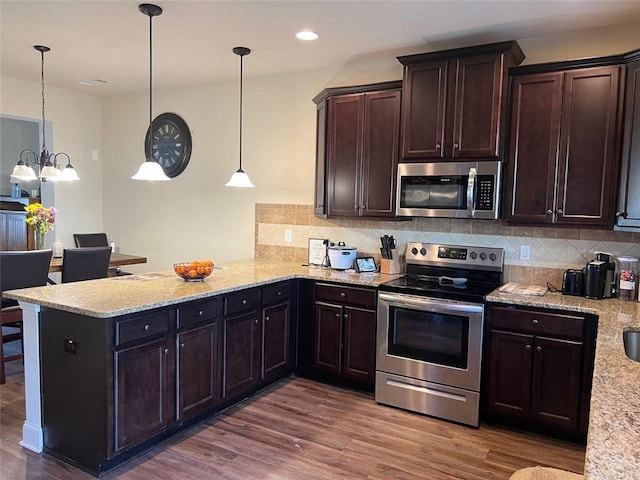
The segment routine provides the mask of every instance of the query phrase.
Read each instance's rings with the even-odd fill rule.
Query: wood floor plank
[[[176,435],[102,477],[107,480],[190,479],[251,480],[356,480],[507,480],[515,470],[528,466],[543,465],[581,473],[584,463],[584,446],[487,425],[476,429],[376,404],[373,395],[327,385],[300,378],[290,378],[270,387],[198,425]],[[0,386],[0,480],[89,480],[92,476],[45,454],[39,455],[19,447],[24,416],[24,381],[21,369],[11,366],[5,386]]]

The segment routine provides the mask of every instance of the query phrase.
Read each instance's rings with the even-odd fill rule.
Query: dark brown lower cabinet
[[[289,366],[289,338],[290,304],[288,300],[286,302],[263,308],[263,333],[262,378],[268,378],[286,373]]]
[[[218,321],[178,333],[176,338],[177,390],[177,409],[178,421],[214,407],[218,397]]]
[[[488,336],[485,368],[484,411],[486,417],[522,427],[575,434],[579,437],[586,435],[595,347],[595,333],[597,322],[594,316],[571,313],[565,313],[499,306],[493,306],[488,316]]]
[[[115,403],[115,451],[119,452],[159,433],[169,426],[172,419],[172,396],[174,383],[171,377],[173,356],[167,337],[118,351],[114,353]]]
[[[261,328],[257,310],[241,315],[223,319],[223,363],[224,367],[222,391],[222,398],[226,400],[234,397],[251,388],[260,379],[260,340]]]
[[[374,290],[319,283],[315,286],[314,345],[314,372],[338,378],[342,378],[373,386],[375,374],[375,318],[376,294]]]

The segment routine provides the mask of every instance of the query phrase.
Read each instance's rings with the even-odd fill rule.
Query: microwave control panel
[[[495,177],[492,175],[478,175],[477,180],[478,184],[477,189],[477,196],[475,210],[485,210],[490,211],[494,209],[494,195]]]

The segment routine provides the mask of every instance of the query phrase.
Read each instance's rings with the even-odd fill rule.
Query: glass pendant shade
[[[135,175],[130,178],[136,180],[159,181],[166,181],[171,180],[165,173],[162,167],[156,161],[148,160],[143,162]]]
[[[234,172],[229,181],[224,185],[230,187],[249,188],[256,187],[251,181],[249,177],[242,169],[239,169],[235,172]]]
[[[60,172],[51,162],[47,162],[42,169],[39,177],[43,180],[48,181],[58,181],[60,178]]]
[[[14,168],[11,176],[21,181],[30,181],[37,180],[37,177],[33,168],[26,165],[21,161],[19,161]]]
[[[61,181],[75,181],[79,180],[79,177],[74,167],[70,164],[69,164],[65,167],[64,167],[61,173],[60,178]]]

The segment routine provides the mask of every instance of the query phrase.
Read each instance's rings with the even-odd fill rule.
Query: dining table
[[[142,264],[147,263],[147,258],[142,256],[127,254],[112,251],[109,264],[110,268],[126,265]],[[51,273],[62,272],[63,257],[52,257],[50,264],[49,272]]]

